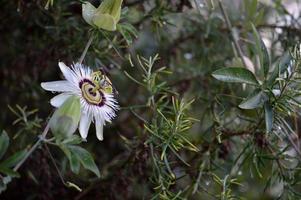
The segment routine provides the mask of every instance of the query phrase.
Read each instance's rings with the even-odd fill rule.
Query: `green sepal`
[[[101,28],[105,30],[111,31],[115,31],[116,29],[116,24],[117,24],[113,17],[111,15],[107,14],[100,13],[96,13],[94,16],[93,20],[93,24],[97,26],[99,28]]]

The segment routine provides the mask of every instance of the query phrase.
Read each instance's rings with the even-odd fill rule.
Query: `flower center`
[[[94,83],[87,79],[85,79],[81,81],[79,85],[80,86],[83,98],[87,101],[87,103],[94,105],[101,106],[104,104],[105,99],[104,95],[101,91]]]

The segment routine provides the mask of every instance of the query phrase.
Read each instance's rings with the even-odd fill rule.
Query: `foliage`
[[[107,31],[86,23],[82,16],[82,2],[64,0],[6,1],[0,3],[3,8],[1,32],[2,44],[0,49],[2,90],[0,122],[0,182],[1,199],[203,199],[300,199],[300,109],[301,105],[300,92],[301,55],[300,38],[300,13],[292,13],[290,7],[296,5],[290,2],[249,0],[242,1],[196,0],[123,0],[120,21],[119,14],[114,12],[116,31]],[[71,64],[82,58],[84,64],[103,71],[111,80],[121,108],[116,119],[104,129],[105,140],[99,143],[94,134],[89,134],[86,142],[81,139],[78,132],[62,137],[50,131],[47,123],[56,112],[48,102],[53,95],[43,92],[39,82],[59,79],[58,60]],[[96,9],[101,1],[89,1]],[[77,115],[74,124],[78,124],[78,109]]]

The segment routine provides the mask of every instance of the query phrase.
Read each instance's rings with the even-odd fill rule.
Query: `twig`
[[[271,147],[271,145],[269,142],[267,146],[269,151],[271,152],[275,159],[277,164],[280,171],[281,176],[284,177],[284,173],[283,168],[280,161],[278,156],[277,155]]]
[[[93,38],[93,34],[92,34],[89,39],[82,54],[81,55],[81,56],[78,62],[81,64],[82,63],[87,52],[92,42],[94,37]]]
[[[63,177],[63,176],[60,171],[53,156],[52,155],[46,143],[45,144],[45,148],[48,153],[53,164],[61,180],[64,185],[67,185]]]
[[[12,169],[15,171],[17,171],[28,158],[36,149],[40,144],[45,139],[47,134],[49,130],[49,122],[48,122],[42,134],[40,135],[38,140],[31,148],[27,153],[23,159]]]
[[[199,4],[198,0],[194,0],[194,2],[200,15],[202,14],[200,6],[200,2]]]
[[[220,1],[218,3],[223,15],[226,22],[226,24],[231,33],[232,39],[236,50],[239,56],[240,57],[245,68],[247,68],[246,62],[245,61],[244,56],[240,47],[237,40],[236,39],[231,23],[222,3],[222,0],[218,0]]]

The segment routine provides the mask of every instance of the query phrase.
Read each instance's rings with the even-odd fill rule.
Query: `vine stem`
[[[43,143],[45,144],[45,148],[48,153],[53,164],[61,180],[64,185],[68,185],[67,184],[64,179],[63,176],[60,171],[53,156],[52,155],[47,145],[47,143]]]
[[[94,38],[93,35],[91,35],[88,41],[82,54],[81,55],[80,59],[79,60],[80,65],[82,63],[89,48]]]
[[[41,135],[40,135],[38,140],[31,148],[27,153],[23,159],[12,169],[15,171],[17,171],[29,157],[37,148],[40,144],[43,140],[44,141],[48,132],[50,127],[49,126],[49,122],[48,122],[44,130]]]
[[[224,18],[226,22],[226,24],[231,33],[232,38],[234,45],[235,48],[239,56],[240,57],[245,68],[247,68],[247,65],[245,61],[243,53],[236,38],[230,21],[227,13],[225,9],[224,8],[222,1],[223,0],[219,0],[218,3],[221,10]]]

